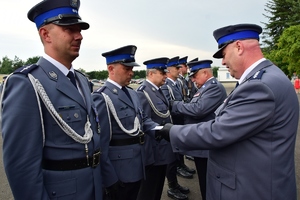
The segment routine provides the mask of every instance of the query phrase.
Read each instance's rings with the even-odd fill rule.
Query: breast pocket
[[[130,107],[126,106],[121,107],[118,111],[117,109],[117,115],[119,119],[125,128],[130,129],[133,127],[134,118],[136,117],[136,114],[134,109]]]
[[[58,107],[58,111],[57,111],[61,119],[66,123],[77,133],[81,135],[85,134],[84,133],[84,123],[81,121],[83,120],[82,115],[79,108],[77,108],[74,106],[60,106],[62,107]],[[53,119],[53,123],[51,127],[47,127],[48,132],[47,135],[54,143],[59,145],[62,144],[70,144],[75,143],[75,141],[63,131],[61,127],[58,123],[61,123],[54,120]]]

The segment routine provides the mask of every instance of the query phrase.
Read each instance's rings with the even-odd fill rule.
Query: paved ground
[[[0,200],[12,200],[13,198],[4,172],[2,160],[2,138],[0,135],[0,190]],[[197,177],[195,174],[193,179],[184,179],[180,177],[178,177],[179,183],[183,186],[189,187],[192,193],[188,194],[189,200],[201,200],[200,190],[199,187]],[[296,169],[296,173],[297,185],[298,197],[300,194],[300,141],[300,136],[298,136],[296,141],[295,157]],[[161,200],[170,200],[170,199],[167,195],[167,182],[166,180],[163,194]],[[228,93],[233,89],[234,85],[235,84],[224,84],[225,87]],[[184,162],[190,167],[196,168],[193,162],[188,160]],[[299,120],[298,129],[298,135],[300,134],[300,122]],[[300,103],[300,96],[298,93],[299,105]]]

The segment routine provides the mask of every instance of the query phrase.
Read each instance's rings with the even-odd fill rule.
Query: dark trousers
[[[197,172],[199,183],[201,193],[202,197],[202,200],[205,200],[206,198],[206,185],[207,167],[207,163],[208,159],[207,158],[195,157],[194,156],[194,160]]]
[[[172,183],[175,182],[177,183],[178,182],[177,177],[177,167],[178,167],[180,162],[178,158],[179,153],[178,155],[178,153],[174,153],[177,154],[176,157],[177,159],[173,162],[167,165],[167,167],[166,176],[169,183],[172,182]]]
[[[136,200],[139,190],[141,182],[142,181],[137,181],[139,182],[127,183],[120,183],[120,186],[118,188],[117,194],[115,199],[113,200]],[[106,200],[110,200],[110,198],[106,196],[103,198]]]
[[[160,200],[161,198],[162,192],[163,190],[166,173],[167,165],[151,165],[146,167],[146,180],[142,180],[137,200]]]

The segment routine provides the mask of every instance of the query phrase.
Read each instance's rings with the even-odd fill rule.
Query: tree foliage
[[[276,51],[272,51],[268,56],[269,60],[270,59],[278,65],[287,75],[292,76],[293,73],[300,74],[300,61],[299,57],[300,53],[300,40],[299,42],[300,34],[300,25],[295,25],[297,26],[292,26],[284,30],[278,41],[277,45],[277,49]]]
[[[300,0],[269,0],[267,3],[265,8],[266,14],[262,14],[268,19],[268,23],[264,23],[265,26],[262,38],[262,43],[264,55],[272,61],[283,70],[284,73],[290,76],[295,72],[299,72],[299,60],[298,62],[299,49],[298,45],[297,38],[299,38],[299,29],[298,24],[300,24]]]

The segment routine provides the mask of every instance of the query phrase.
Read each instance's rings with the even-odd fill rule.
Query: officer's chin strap
[[[140,127],[140,125],[138,117],[136,116],[134,121],[134,125],[133,129],[129,130],[125,129],[120,121],[118,117],[114,106],[112,102],[112,101],[109,96],[102,92],[101,94],[102,94],[106,103],[106,104],[111,112],[117,123],[123,132],[124,132],[131,136],[137,136],[141,132]],[[132,134],[135,132],[136,132],[136,134]],[[137,131],[138,130],[140,131]]]
[[[152,101],[148,93],[144,90],[145,91],[143,91],[152,109],[156,115],[162,118],[168,118],[170,115],[169,109],[166,113],[162,113],[157,110]]]
[[[88,160],[88,149],[87,145],[91,140],[93,136],[93,132],[91,128],[91,124],[89,120],[89,117],[87,115],[87,121],[85,125],[85,134],[82,136],[76,133],[59,115],[55,109],[53,105],[39,80],[34,78],[29,72],[28,76],[32,84],[35,91],[40,97],[44,103],[45,106],[53,118],[65,133],[74,140],[79,143],[84,144],[85,144],[85,149]],[[45,133],[43,123],[40,101],[37,95],[36,95],[38,103],[41,116],[43,131],[43,141],[45,138]]]

